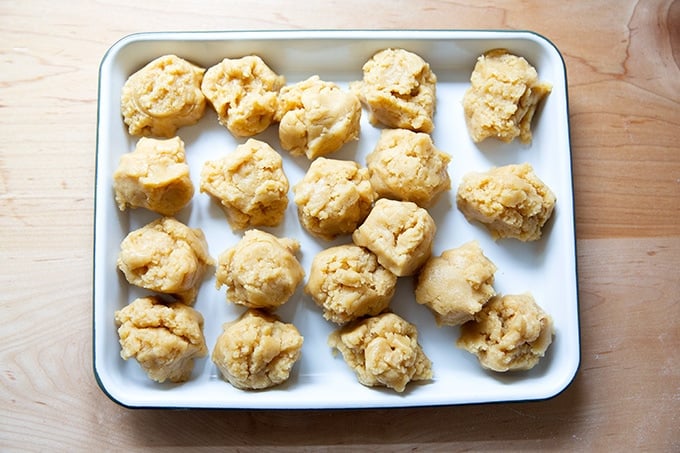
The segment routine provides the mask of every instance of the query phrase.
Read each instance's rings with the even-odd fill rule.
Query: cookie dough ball
[[[421,270],[418,276],[415,289],[415,296],[418,303],[426,306],[432,311],[439,326],[444,325],[455,326],[473,319],[475,314],[480,311],[485,303],[496,293],[493,287],[496,266],[484,254],[476,241],[471,241],[457,248],[444,251],[440,257],[433,257],[428,260]]]
[[[328,344],[339,351],[348,365],[353,369],[360,383],[367,386],[381,386],[391,388],[398,392],[403,392],[410,381],[430,380],[433,375],[431,362],[418,342],[418,334],[416,326],[406,321],[394,313],[384,313],[384,314],[356,321],[333,332],[329,337]]]
[[[544,355],[552,341],[553,331],[552,318],[541,309],[530,294],[494,296],[476,316],[475,320],[463,324],[457,345],[478,357],[480,364],[485,368],[499,372],[515,370],[527,370],[533,368]]]
[[[375,125],[379,123],[391,128],[403,128],[415,131],[430,133],[434,128],[433,118],[435,109],[437,77],[430,69],[429,64],[416,54],[402,49],[385,49],[375,54],[363,67],[363,80],[351,84],[350,88],[368,108],[370,112],[370,122]]]
[[[295,195],[294,200],[297,206],[298,214],[301,224],[309,233],[329,241],[339,235],[352,233],[370,212],[373,202],[377,197],[370,182],[368,170],[359,166],[356,162],[328,159],[320,157],[313,161],[304,177],[293,189]]]
[[[442,192],[450,189],[451,185],[447,168],[451,159],[449,155],[441,151],[435,147],[430,136],[424,133],[418,133],[405,129],[384,129],[374,149],[366,158],[367,167],[370,173],[370,180],[372,185],[381,197],[413,202],[422,207],[428,207]]]
[[[208,194],[219,203],[233,229],[241,230],[251,226],[277,226],[282,222],[288,203],[289,182],[284,172],[281,156],[266,143],[255,139],[249,139],[246,143],[237,146],[235,151],[220,159],[205,162],[201,174],[200,191]]]
[[[275,120],[279,121],[279,136],[282,148],[297,156],[305,155],[311,160],[317,157],[327,155],[340,149],[345,143],[358,139],[360,131],[361,104],[354,94],[344,91],[335,83],[323,81],[317,76],[313,76],[304,81],[282,88],[279,95]]]
[[[468,131],[474,142],[480,142],[489,137],[495,137],[505,142],[509,142],[519,136],[521,142],[528,143],[532,141],[531,122],[539,102],[550,93],[552,88],[550,84],[539,81],[536,70],[523,58],[510,54],[504,49],[495,49],[479,57],[471,76],[471,86],[463,96],[463,107]]]
[[[216,285],[218,289],[224,284],[227,288],[227,297],[231,302],[248,307],[272,310],[280,306],[289,300],[304,277],[304,271],[295,256],[301,246],[298,241],[286,238],[278,238],[268,233],[257,230],[249,230],[235,246],[227,250],[218,257],[218,264],[216,272]]]
[[[431,256],[432,244],[436,230],[435,222],[426,210],[411,202],[397,201],[382,198],[378,200],[362,225],[352,235],[354,243],[367,248],[376,254],[379,263],[397,276],[407,276],[414,275],[417,271],[427,260]]]
[[[164,140],[142,137],[138,142],[133,152],[124,154],[120,159],[119,164],[113,175],[113,184],[116,202],[120,210],[124,211],[128,207],[135,208],[142,207],[166,216],[174,215],[189,203],[194,193],[194,187],[189,174],[189,167],[186,162],[184,144],[180,137]]]
[[[504,238],[513,238],[523,241],[534,241],[541,238],[543,226],[551,216],[556,202],[554,194],[535,174],[531,165],[526,163],[494,168],[487,172],[481,173],[474,172],[464,175],[457,190],[457,205],[468,220],[481,222],[491,233],[495,239]]]
[[[289,379],[291,370],[301,355],[303,338],[293,324],[283,323],[274,315],[251,309],[234,322],[224,324],[222,333],[218,338],[212,353],[212,359],[225,379],[237,388],[247,390],[264,389],[278,385]]]
[[[251,55],[236,59],[226,58],[206,71],[201,86],[202,91],[217,113],[219,122],[237,137],[249,137],[264,131],[272,122],[276,111],[278,91],[285,85],[285,78],[277,74],[265,64],[261,57]]]
[[[323,308],[324,318],[337,324],[343,324],[362,316],[376,315],[387,309],[395,291],[397,277],[378,263],[376,256],[364,248],[349,244],[329,248],[317,254],[313,260],[307,285],[305,287],[305,292],[310,295],[316,304]]]
[[[129,283],[156,292],[173,295],[186,304],[193,304],[206,269],[214,263],[208,252],[207,242],[201,229],[192,229],[171,217],[163,217],[129,233],[122,242],[116,265],[123,273]]]
[[[189,380],[194,366],[194,360],[207,356],[207,349],[203,333],[204,319],[200,313],[187,305],[177,302],[163,303],[160,298],[152,296],[137,299],[122,309],[115,312],[115,321],[118,328],[119,341],[122,349],[120,355],[125,360],[132,358],[136,359],[149,378],[161,383],[167,380],[177,383]]]
[[[174,55],[165,55],[152,61],[129,77],[122,88],[121,101],[121,113],[131,135],[153,136],[169,138],[174,136],[178,128],[197,123],[204,115],[206,100],[200,88],[203,77],[204,69]]]

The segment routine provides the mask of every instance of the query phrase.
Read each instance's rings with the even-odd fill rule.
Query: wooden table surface
[[[365,450],[400,451],[427,450],[613,450],[680,451],[680,15],[680,1],[643,0],[537,1],[482,0],[469,3],[450,0],[240,1],[0,0],[0,298],[2,322],[0,329],[0,450],[183,449],[187,447],[248,450]],[[550,38],[562,52],[568,69],[577,233],[582,354],[580,371],[570,387],[554,399],[538,402],[410,409],[343,411],[174,411],[126,409],[109,400],[96,385],[92,367],[92,285],[93,195],[98,64],[106,51],[117,39],[136,31],[156,31],[308,28],[477,29],[530,29]]]

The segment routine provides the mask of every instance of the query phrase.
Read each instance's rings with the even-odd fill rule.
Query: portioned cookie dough
[[[359,166],[356,162],[330,159],[320,157],[313,161],[304,177],[293,189],[295,195],[294,200],[297,206],[298,214],[302,226],[309,232],[315,236],[330,240],[339,235],[352,233],[370,212],[373,202],[377,197],[369,180],[369,174],[368,170]]]
[[[219,122],[226,127],[234,136],[247,137],[255,135],[263,131],[272,123],[276,111],[278,91],[285,85],[285,78],[277,74],[267,66],[259,56],[251,55],[236,59],[226,58],[206,71],[201,86],[202,91],[217,113]]]
[[[284,172],[281,156],[266,143],[255,139],[249,139],[244,144],[237,146],[236,150],[219,159],[205,162],[201,174],[200,191],[210,195],[215,201],[219,202],[232,228],[240,230],[250,226],[277,226],[282,222],[288,203],[289,182]]]
[[[436,230],[435,222],[426,210],[411,202],[398,201],[382,198],[377,201],[366,220],[352,235],[354,243],[367,248],[376,254],[379,263],[397,276],[413,276],[431,255],[432,244]]]
[[[152,61],[129,77],[122,88],[121,101],[121,113],[131,135],[155,136],[169,138],[174,136],[178,128],[197,123],[204,115],[206,100],[200,88],[203,76],[204,69],[174,55],[164,55]]]
[[[115,312],[115,321],[118,328],[119,341],[122,349],[120,354],[123,359],[135,358],[150,379],[161,383],[167,380],[177,383],[187,381],[191,376],[195,359],[205,357],[208,353],[203,333],[204,319],[200,313],[187,305],[178,302],[164,303],[158,297],[152,296],[137,299],[122,309]]]
[[[271,314],[249,309],[236,321],[224,324],[222,333],[218,338],[212,353],[212,359],[225,379],[237,388],[247,390],[264,389],[281,384],[289,379],[292,368],[301,355],[303,338],[293,324],[284,323]]]
[[[387,308],[394,294],[397,277],[378,263],[376,256],[364,248],[349,244],[329,248],[318,253],[313,260],[308,281],[305,287],[305,292],[310,295],[316,304],[323,308],[324,318],[337,324],[343,324],[362,316],[379,314]]]
[[[402,49],[386,49],[377,53],[363,65],[363,80],[351,83],[350,88],[369,109],[371,123],[375,125],[379,123],[392,128],[402,128],[429,133],[434,129],[433,118],[435,107],[436,84],[437,80],[436,76],[431,70],[429,64],[416,54]]]
[[[184,145],[183,141],[178,137],[164,140],[142,137],[138,142],[133,152],[124,154],[120,159],[119,164],[113,175],[113,184],[116,202],[122,212],[128,207],[136,208],[141,207],[151,210],[162,215],[170,216],[175,214],[188,204],[194,193],[194,187],[189,174],[189,167],[186,163]]]
[[[444,251],[440,257],[433,257],[428,260],[421,270],[418,276],[415,289],[415,297],[417,302],[426,306],[433,312],[438,325],[446,325],[455,326],[473,319],[475,314],[480,311],[485,303],[496,293],[493,287],[494,275],[497,268],[484,254],[476,241],[471,241],[457,248]]]
[[[398,392],[403,392],[410,381],[430,380],[433,375],[431,362],[418,343],[418,334],[416,326],[406,321],[394,313],[385,313],[377,316],[355,321],[331,333],[328,340],[330,346],[340,351],[345,361],[354,371],[360,383],[367,386],[382,386],[391,388]]]
[[[428,207],[442,192],[450,189],[451,185],[447,168],[451,159],[449,155],[437,149],[434,145],[430,136],[424,133],[418,133],[405,129],[384,129],[374,149],[366,158],[367,167],[370,173],[370,180],[372,185],[381,197],[413,202],[422,207]]]
[[[206,269],[215,263],[208,253],[207,243],[201,230],[190,228],[171,217],[162,217],[139,229],[130,232],[122,241],[116,265],[123,273],[130,284],[161,293],[173,295],[185,303],[193,304]]]
[[[552,88],[550,84],[539,81],[536,70],[524,58],[510,54],[504,49],[494,49],[479,57],[471,76],[471,86],[463,96],[463,105],[466,122],[469,133],[474,142],[480,142],[489,137],[495,137],[507,143],[519,136],[521,142],[528,143],[532,141],[531,122],[538,105],[543,98],[550,93]]]
[[[457,345],[477,356],[481,365],[485,368],[499,372],[514,370],[527,370],[533,368],[544,355],[552,341],[553,331],[552,318],[541,309],[530,294],[494,296],[476,316],[475,320],[463,324]]]
[[[218,263],[216,273],[216,285],[218,289],[223,285],[227,285],[227,299],[233,303],[253,308],[274,309],[285,303],[293,294],[304,276],[304,271],[295,256],[301,246],[298,241],[286,238],[278,238],[268,233],[257,230],[248,230],[235,246],[227,250],[218,257]]]
[[[484,173],[471,172],[463,176],[457,191],[457,205],[469,221],[478,221],[485,225],[495,239],[504,238],[513,238],[523,241],[533,241],[541,238],[543,226],[551,216],[556,202],[554,194],[535,174],[531,165],[527,163],[496,167]]]
[[[360,131],[361,104],[355,95],[344,91],[335,83],[323,81],[317,76],[313,76],[304,81],[282,88],[279,94],[277,111],[274,119],[279,122],[279,136],[282,148],[297,156],[306,155],[310,160],[337,151],[347,142],[358,139]]]

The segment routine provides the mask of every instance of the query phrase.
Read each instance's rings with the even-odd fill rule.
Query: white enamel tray
[[[545,399],[556,395],[568,386],[577,372],[580,356],[573,195],[565,65],[557,49],[543,37],[529,32],[466,31],[294,31],[290,32],[212,32],[135,34],[118,41],[105,55],[100,67],[97,142],[93,307],[94,369],[99,386],[111,399],[127,407],[289,409],[314,408],[359,408],[425,406]],[[181,384],[158,384],[148,379],[134,360],[122,361],[113,313],[146,292],[129,286],[115,266],[120,243],[127,233],[158,217],[143,210],[120,212],[115,205],[111,180],[121,154],[132,151],[137,139],[128,135],[120,115],[120,89],[129,75],[156,57],[172,53],[207,68],[226,57],[235,58],[255,53],[291,84],[315,74],[344,88],[352,81],[362,79],[362,66],[376,51],[389,47],[403,48],[416,53],[428,61],[438,78],[435,129],[432,135],[435,145],[453,157],[449,169],[453,187],[429,210],[439,226],[432,253],[437,254],[476,238],[487,256],[498,266],[494,288],[503,295],[530,291],[539,303],[554,319],[556,335],[545,357],[532,371],[501,374],[482,370],[475,356],[455,347],[459,328],[436,327],[432,314],[414,301],[412,279],[401,278],[391,309],[418,327],[420,344],[433,363],[434,380],[424,383],[411,383],[402,395],[388,389],[362,387],[340,356],[334,356],[326,344],[327,336],[336,327],[323,319],[321,311],[300,287],[291,300],[276,312],[284,321],[294,323],[305,338],[301,357],[286,384],[265,391],[249,392],[236,389],[222,379],[209,357],[197,361],[191,381]],[[461,100],[477,57],[486,51],[500,46],[524,57],[536,67],[540,78],[553,84],[553,90],[534,118],[534,136],[532,145],[488,140],[476,146],[470,139],[465,128]],[[525,243],[513,240],[493,241],[484,228],[467,222],[455,205],[455,191],[463,173],[519,162],[531,162],[538,176],[556,193],[557,206],[540,242]],[[177,131],[185,143],[192,178],[197,189],[202,162],[226,154],[241,143],[219,124],[211,107],[199,124]],[[241,238],[241,233],[233,233],[220,209],[208,197],[197,190],[193,200],[176,218],[192,227],[202,227],[214,258]],[[195,306],[205,317],[205,338],[211,352],[223,323],[236,319],[243,309],[227,303],[224,289],[217,291],[212,272],[205,279]],[[277,235],[296,238],[302,243],[300,260],[307,274],[314,254],[331,245],[352,242],[348,235],[330,243],[314,239],[300,227],[291,190],[289,207],[282,227],[263,229]],[[369,124],[364,110],[360,140],[327,157],[354,160],[365,166],[365,156],[374,147],[380,131]],[[309,164],[305,158],[291,158],[279,145],[275,124],[257,137],[281,152],[291,187],[302,178]]]

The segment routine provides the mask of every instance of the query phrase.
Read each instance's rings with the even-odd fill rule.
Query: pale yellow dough
[[[354,243],[367,248],[376,254],[379,263],[397,276],[413,276],[431,255],[432,244],[436,231],[436,226],[434,221],[427,211],[412,202],[398,201],[382,198],[377,201],[365,221],[352,235]]]
[[[226,58],[206,71],[201,86],[202,91],[217,113],[219,122],[226,127],[234,135],[238,137],[248,137],[253,136],[265,130],[272,123],[277,106],[278,91],[285,85],[285,78],[275,73],[259,56],[250,55],[235,59]]]
[[[203,333],[204,319],[199,312],[188,306],[178,302],[164,303],[157,297],[145,297],[137,299],[122,309],[115,312],[115,321],[118,328],[119,341],[122,349],[120,354],[123,359],[135,358],[150,379],[161,383],[167,380],[177,383],[186,381],[190,378],[194,365],[194,360],[206,356],[208,352]]]
[[[120,210],[124,211],[127,207],[135,208],[142,207],[163,215],[170,216],[175,214],[188,204],[194,193],[194,187],[189,175],[189,167],[186,162],[184,143],[179,137],[164,140],[142,137],[137,143],[134,151],[121,156],[118,166],[113,175],[113,184],[116,202]]]
[[[218,338],[212,353],[212,359],[225,379],[237,388],[247,390],[257,390],[269,388],[281,384],[289,379],[292,368],[300,357],[304,339],[293,324],[281,322],[276,316],[249,308],[237,321],[224,324],[222,333]]]
[[[370,173],[370,180],[372,185],[381,197],[414,202],[422,207],[429,207],[442,192],[449,190],[451,186],[448,170],[448,165],[451,159],[449,155],[441,151],[435,147],[430,136],[424,133],[418,133],[405,129],[384,129],[374,149],[366,158],[367,167]]]
[[[362,316],[379,314],[387,308],[394,294],[397,277],[378,263],[376,256],[366,249],[350,244],[325,249],[314,257],[305,291],[323,311],[324,318],[337,324],[343,324]]]
[[[418,342],[417,327],[393,313],[385,313],[380,315],[355,321],[331,333],[328,340],[329,346],[338,350],[348,365],[355,373],[360,383],[367,386],[381,386],[390,388],[402,393],[410,381],[430,380],[433,375],[431,362]]]
[[[482,222],[495,238],[513,238],[523,241],[534,241],[541,238],[543,227],[553,213],[556,199],[550,188],[537,177],[529,163],[523,163],[497,167],[483,173],[472,172],[463,176],[457,191],[457,205],[468,220]]]
[[[279,135],[281,146],[295,156],[305,155],[310,160],[320,156],[324,156],[339,150],[346,143],[359,138],[360,130],[361,104],[355,95],[344,91],[335,83],[323,81],[316,75],[301,82],[283,87],[279,94],[277,111],[274,119],[279,122]]]
[[[205,162],[201,174],[200,191],[208,194],[219,203],[233,229],[241,230],[251,226],[277,226],[282,222],[288,203],[289,183],[283,169],[282,157],[266,143],[255,139],[248,139],[245,144],[238,145],[234,151],[219,159]]]
[[[150,62],[129,77],[122,88],[121,101],[121,113],[131,135],[153,136],[169,138],[174,136],[178,128],[197,123],[204,115],[206,100],[200,88],[203,77],[204,69],[174,55],[164,55]]]
[[[481,365],[485,368],[499,372],[515,370],[527,370],[533,368],[544,355],[552,340],[554,331],[552,318],[541,309],[530,294],[494,296],[476,316],[475,320],[463,324],[457,345],[477,356]]]
[[[315,236],[328,240],[343,234],[351,234],[370,212],[373,202],[377,197],[369,180],[369,171],[365,168],[361,168],[356,162],[323,158],[319,157],[313,161],[302,180],[293,187],[295,204],[296,202],[300,222],[305,229]]]
[[[190,228],[171,217],[162,217],[128,234],[122,241],[116,265],[124,274],[129,283],[156,292],[173,295],[186,304],[193,304],[206,269],[215,263],[209,255],[207,243],[201,230]]]
[[[277,237],[271,234],[258,230],[247,230],[240,241],[219,256],[216,274],[216,287],[227,286],[227,299],[233,303],[248,307],[274,310],[289,300],[304,277],[304,270],[294,255],[299,251],[300,245],[297,240]]]
[[[437,76],[431,71],[430,65],[416,54],[403,49],[386,49],[377,53],[363,65],[363,80],[351,83],[350,88],[369,109],[371,123],[375,125],[379,123],[391,128],[403,128],[415,131],[430,133],[434,128],[433,118],[435,109]]]
[[[495,49],[480,56],[471,75],[471,86],[463,96],[463,105],[466,122],[469,133],[474,142],[480,142],[489,137],[495,137],[505,142],[511,141],[518,136],[523,143],[529,143],[532,139],[531,123],[538,104],[552,91],[552,85],[539,81],[536,70],[524,58],[510,54],[504,49]]]
[[[455,326],[473,319],[475,314],[480,311],[485,303],[496,293],[493,287],[496,266],[486,257],[476,241],[471,241],[457,248],[444,251],[440,257],[433,257],[428,260],[419,273],[415,289],[415,297],[417,302],[426,306],[433,312],[438,325],[444,325]]]

